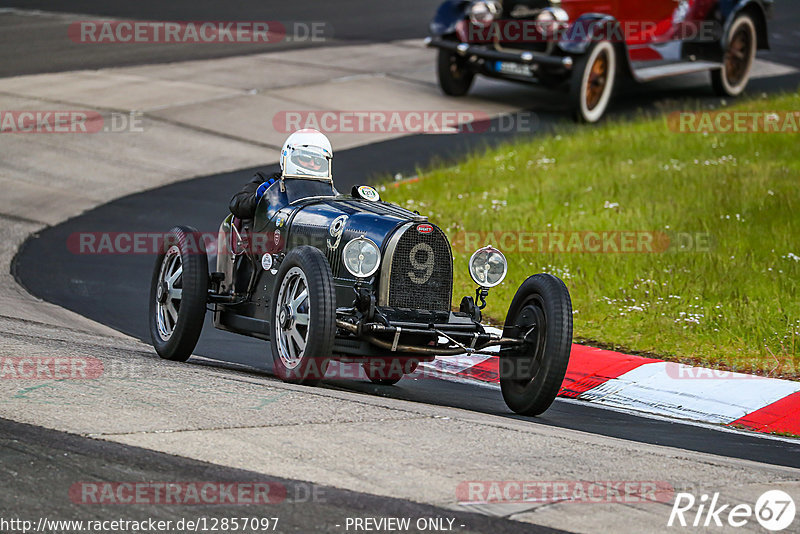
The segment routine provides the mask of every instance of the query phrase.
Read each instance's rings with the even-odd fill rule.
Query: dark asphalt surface
[[[306,1],[289,2],[249,0],[231,2],[182,0],[165,2],[154,0],[130,2],[91,0],[56,2],[49,0],[12,0],[0,2],[0,7],[45,11],[39,15],[0,12],[0,77],[25,74],[181,61],[277,51],[301,47],[388,41],[426,36],[428,22],[438,6],[438,0],[408,0],[401,2],[378,2],[370,0]],[[73,42],[68,35],[69,20],[59,17],[58,13],[88,15],[77,20],[103,20],[109,18],[128,20],[195,21],[276,21],[287,27],[290,35],[304,36],[303,29],[314,23],[324,23],[321,33],[322,39],[282,40],[274,43],[200,44],[89,44]],[[296,33],[293,28],[296,23],[302,26]]]
[[[315,532],[344,533],[347,518],[380,517],[410,518],[412,527],[408,532],[418,532],[414,525],[419,518],[453,518],[454,533],[527,533],[558,534],[566,531],[465,512],[449,510],[402,500],[365,494],[297,481],[265,476],[257,473],[215,465],[129,446],[91,439],[6,420],[0,418],[0,476],[7,486],[0,494],[0,517],[6,520],[14,518],[31,521],[35,526],[40,518],[55,520],[116,520],[141,521],[149,519],[177,522],[205,517],[208,525],[216,518],[278,518],[276,532]],[[107,493],[102,503],[84,503],[81,497],[81,483],[96,484],[111,483],[147,484],[166,483],[187,483],[242,484],[245,491],[249,484],[267,484],[278,502],[263,504],[138,504],[110,503]],[[77,529],[56,529],[51,527],[43,532],[79,531]],[[186,532],[191,530],[173,528],[168,532]],[[6,532],[22,532],[22,529],[1,529]],[[231,527],[218,532],[234,532]],[[115,531],[133,532],[132,528]],[[243,532],[258,532],[248,528]],[[243,500],[250,497],[243,493]]]
[[[438,0],[413,0],[397,3],[345,0],[338,2],[287,2],[244,0],[224,3],[209,0],[161,2],[146,0],[138,2],[13,0],[0,2],[1,7],[87,14],[91,18],[109,17],[156,20],[231,20],[326,21],[326,43],[286,43],[263,45],[84,45],[71,42],[66,34],[70,19],[46,13],[35,15],[0,10],[0,76],[166,62],[275,51],[293,47],[369,42],[423,37]],[[124,198],[40,233],[25,244],[13,268],[19,281],[35,295],[147,341],[146,293],[153,260],[151,256],[79,256],[66,250],[67,236],[82,231],[164,231],[175,224],[191,224],[205,231],[214,231],[225,214],[228,197],[250,178],[251,169],[223,175],[205,177]],[[158,517],[268,515],[262,510],[212,508],[149,506],[128,508],[79,506],[72,503],[65,492],[73,482],[88,480],[264,480],[262,476],[120,445],[110,444],[0,420],[0,469],[8,489],[0,494],[0,509],[32,518],[45,515],[61,518]],[[696,427],[668,421],[659,421],[558,401],[544,416],[529,420],[531,424],[568,428],[637,441],[800,468],[800,445]],[[437,160],[454,160],[475,147],[502,142],[509,134],[446,136],[416,136],[337,153],[337,182],[343,191],[352,183],[369,183],[377,176],[399,172],[407,175]],[[286,531],[328,530],[346,515],[446,515],[435,508],[331,489],[326,502],[275,506]],[[431,380],[401,381],[397,386],[381,387],[358,381],[331,381],[322,386],[512,417],[497,391],[474,385]],[[702,80],[698,83],[680,84],[660,82],[626,89],[612,109],[612,115],[625,116],[644,110],[680,109],[684,102],[718,103]],[[252,373],[267,373],[271,370],[266,343],[214,330],[208,323],[196,352],[213,359],[252,366]],[[777,2],[777,15],[770,28],[773,50],[760,56],[767,60],[800,67],[800,2]],[[462,523],[479,532],[542,531],[533,526],[445,512],[465,518]],[[539,132],[547,132],[567,118],[562,112],[537,102],[537,92],[520,85],[519,91],[531,91],[531,109],[539,115]],[[752,81],[748,94],[797,90],[800,77],[792,75]]]
[[[18,279],[32,294],[149,342],[147,290],[154,259],[151,255],[83,255],[70,253],[66,245],[70,235],[82,232],[164,232],[177,223],[192,225],[204,232],[216,232],[220,222],[227,215],[227,201],[252,175],[253,169],[195,179],[120,199],[33,236],[22,248],[14,263],[14,272]],[[800,443],[790,443],[659,420],[655,420],[567,402],[557,403],[541,417],[529,420],[532,425],[548,425],[585,431],[624,439],[800,468]],[[337,185],[345,192],[352,184],[369,182],[376,171],[409,172],[414,169],[406,154],[415,154],[415,163],[459,154],[470,147],[499,141],[498,137],[477,135],[413,136],[359,148],[337,152]],[[363,381],[334,380],[323,386],[432,404],[449,406],[515,418],[504,404],[499,392],[477,385],[423,379],[414,381],[406,379],[394,386],[382,387]],[[267,343],[214,329],[208,316],[196,353],[216,360],[248,365],[263,372],[270,373],[272,366]]]
[[[369,0],[341,0],[334,2],[311,0],[288,2],[272,0],[241,0],[230,2],[179,0],[167,2],[144,0],[133,2],[111,2],[103,0],[76,0],[61,2],[50,0],[3,0],[0,4],[0,77],[24,74],[145,64],[220,57],[251,53],[260,53],[300,47],[419,38],[426,36],[429,21],[439,4],[439,0],[407,0],[403,2],[377,2]],[[67,31],[70,22],[58,14],[86,15],[77,20],[113,18],[126,20],[199,21],[278,21],[288,25],[296,23],[324,22],[324,42],[288,41],[266,44],[214,44],[192,45],[170,44],[82,44],[71,41]],[[776,3],[776,16],[770,27],[772,49],[769,54],[771,60],[800,67],[800,49],[797,45],[800,25],[800,6],[797,2],[784,0]],[[36,15],[2,11],[2,8],[43,11]]]

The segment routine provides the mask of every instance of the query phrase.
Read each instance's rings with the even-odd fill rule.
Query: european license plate
[[[496,72],[501,73],[519,76],[531,77],[535,75],[530,65],[511,62],[496,61],[495,68]]]

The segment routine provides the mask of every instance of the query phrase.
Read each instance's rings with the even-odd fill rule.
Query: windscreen
[[[285,179],[287,197],[290,203],[303,198],[323,196],[335,196],[338,194],[333,187],[332,182],[326,181],[308,180],[292,178]]]

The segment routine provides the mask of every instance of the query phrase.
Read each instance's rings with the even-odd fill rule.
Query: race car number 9
[[[413,283],[421,285],[427,283],[432,275],[434,268],[434,253],[432,247],[426,243],[418,243],[410,250],[409,260],[414,271],[409,271],[408,275]],[[420,261],[420,257],[424,252],[424,261]],[[415,271],[422,271],[421,275]]]

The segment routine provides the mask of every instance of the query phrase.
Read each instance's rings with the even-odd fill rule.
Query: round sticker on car
[[[263,270],[267,271],[271,269],[273,264],[273,258],[271,254],[267,253],[266,253],[262,256],[261,263]]]
[[[375,188],[366,185],[362,185],[357,188],[358,194],[360,198],[370,201],[375,202],[380,200],[380,196],[378,192]]]

